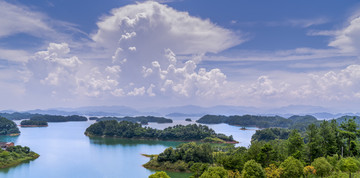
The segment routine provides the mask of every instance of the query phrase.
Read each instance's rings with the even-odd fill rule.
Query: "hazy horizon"
[[[22,110],[56,108],[74,108],[86,106],[125,106],[141,108],[192,105],[207,107],[221,105],[267,108],[278,108],[294,105],[317,106],[347,112],[360,111],[356,108],[360,103],[360,48],[360,3],[354,0],[344,1],[329,0],[288,2],[284,0],[278,1],[244,1],[240,0],[218,1],[197,0],[119,1],[51,1],[0,0],[0,89],[0,110]]]

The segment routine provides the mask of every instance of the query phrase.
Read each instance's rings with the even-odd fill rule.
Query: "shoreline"
[[[48,127],[48,125],[19,125],[17,126],[24,127]]]
[[[86,136],[90,137],[94,137],[111,138],[123,139],[130,140],[144,140],[161,141],[166,141],[183,142],[197,142],[204,143],[221,144],[235,144],[240,143],[240,142],[233,140],[235,141],[226,141],[222,143],[223,142],[205,142],[201,140],[165,140],[153,138],[128,138],[113,136],[104,136],[106,135],[101,136],[97,136],[84,133]]]
[[[32,157],[28,157],[25,159],[23,159],[17,160],[7,165],[1,166],[0,169],[8,168],[17,166],[23,163],[28,161],[32,161],[38,158],[40,155],[37,154],[36,156]]]
[[[186,173],[194,173],[189,170],[181,171],[177,169],[172,169],[160,168],[151,166],[147,166],[143,165],[141,166],[145,168],[145,169],[159,171],[167,171],[171,172]]]

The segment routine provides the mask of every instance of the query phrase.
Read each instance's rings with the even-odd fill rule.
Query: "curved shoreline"
[[[28,157],[25,159],[23,159],[17,160],[7,165],[1,166],[0,169],[13,167],[21,164],[22,163],[23,163],[27,161],[31,161],[36,159],[41,155],[36,154],[38,155],[36,155],[33,157]]]
[[[48,125],[19,125],[17,126],[24,127],[48,127]]]
[[[89,133],[83,133],[87,136],[89,137],[93,137],[110,138],[126,139],[129,140],[145,140],[162,141],[167,141],[184,142],[199,142],[204,143],[221,144],[236,144],[241,142],[239,142],[234,140],[234,141],[215,142],[205,142],[201,140],[166,140],[154,138],[127,138],[115,136],[108,136],[102,135],[102,136],[87,134]]]

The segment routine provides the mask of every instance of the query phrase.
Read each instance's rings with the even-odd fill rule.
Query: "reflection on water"
[[[14,142],[14,144],[19,137],[19,135],[15,136],[7,136],[1,135],[0,138],[0,142]]]
[[[129,146],[148,145],[162,145],[168,147],[175,147],[184,142],[166,141],[152,140],[148,140],[130,139],[117,138],[109,137],[89,137],[90,142],[91,144],[104,145],[116,145]]]
[[[24,161],[19,165],[16,167],[21,167],[28,168],[29,167],[29,163],[35,160],[27,160],[25,161]],[[10,168],[6,168],[0,169],[0,173],[5,173],[5,174],[9,172],[10,169],[12,169],[11,166]]]

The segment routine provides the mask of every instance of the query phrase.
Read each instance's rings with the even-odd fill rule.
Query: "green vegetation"
[[[205,115],[195,122],[207,124],[213,124],[226,123],[231,125],[246,126],[257,127],[262,128],[277,127],[295,129],[301,130],[305,130],[308,125],[312,123],[318,123],[321,121],[318,121],[315,117],[307,115],[305,116],[293,116],[288,119],[278,116],[258,116],[250,115],[236,116],[238,115],[233,116],[209,115]]]
[[[14,122],[3,117],[0,117],[0,135],[6,135],[19,134],[20,132],[17,126]]]
[[[13,113],[0,113],[0,117],[3,117],[10,120],[17,120],[28,119],[37,114],[23,113],[15,112]]]
[[[346,119],[343,123],[339,124],[335,120],[329,121],[323,121],[318,124],[311,124],[302,132],[295,130],[284,130],[276,128],[269,129],[265,132],[257,134],[248,148],[242,147],[234,147],[234,145],[219,145],[188,143],[180,145],[176,148],[169,147],[158,155],[152,155],[149,162],[144,165],[144,167],[153,169],[192,172],[194,177],[241,177],[283,177],[353,177],[360,177],[360,169],[360,130],[353,119]]]
[[[87,121],[87,118],[83,116],[74,115],[70,116],[66,116],[52,115],[35,115],[30,118],[30,120],[34,121],[38,121],[55,122],[60,122],[77,121]]]
[[[148,127],[142,127],[141,124],[124,121],[118,122],[114,120],[109,120],[107,121],[101,121],[93,124],[86,129],[85,135],[92,136],[105,136],[125,138],[146,139],[172,140],[183,141],[211,141],[215,140],[221,142],[234,142],[232,136],[227,136],[223,134],[218,134],[212,129],[206,126],[193,124],[184,126],[185,125],[178,125],[171,127],[166,128],[163,130],[159,130]]]
[[[23,126],[41,126],[39,127],[44,126],[48,126],[48,123],[45,121],[28,120],[22,120],[24,121],[21,121],[20,125]]]
[[[245,163],[242,173],[242,177],[245,178],[254,178],[252,177],[261,178],[266,178],[266,175],[264,170],[261,165],[254,160],[250,160]]]
[[[30,150],[30,148],[25,146],[26,147],[18,146],[11,146],[9,147],[5,150],[0,149],[0,168],[5,168],[14,166],[26,161],[33,160],[39,157],[40,156],[36,153]]]
[[[129,116],[125,117],[102,117],[100,118],[96,117],[92,117],[88,118],[91,120],[102,121],[111,120],[122,121],[135,122],[139,122],[145,125],[149,122],[164,123],[170,123],[174,122],[170,119],[168,119],[163,117],[147,116],[127,117]]]
[[[268,141],[278,139],[288,139],[290,132],[290,130],[289,129],[279,128],[266,128],[268,129],[256,130],[256,133],[252,136],[252,140],[255,141]]]
[[[159,172],[157,172],[149,176],[149,178],[170,178],[170,176],[168,176],[165,172],[161,171]]]

